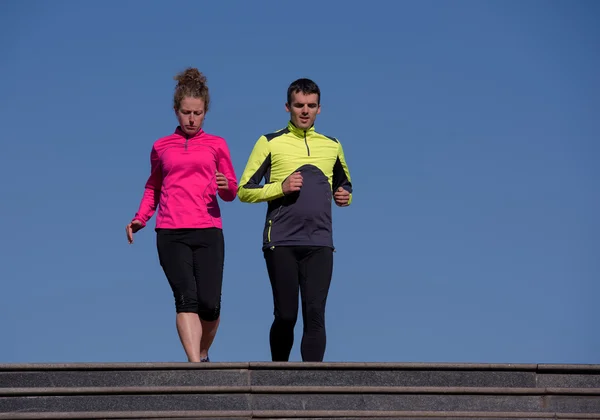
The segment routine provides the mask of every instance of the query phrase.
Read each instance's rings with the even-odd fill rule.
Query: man
[[[323,361],[326,346],[325,307],[333,270],[333,250],[331,206],[332,196],[337,206],[348,206],[352,200],[352,183],[341,144],[336,138],[326,136],[315,131],[314,124],[316,117],[320,112],[320,88],[310,79],[298,79],[289,86],[287,94],[286,110],[291,115],[287,127],[273,133],[260,136],[254,146],[240,181],[238,196],[242,202],[251,203],[268,202],[267,214],[263,235],[263,252],[272,288],[274,304],[274,319],[270,331],[270,344],[272,361],[288,361],[294,339],[294,329],[298,314],[298,295],[300,290],[304,326],[301,347],[302,361]],[[264,177],[265,184],[259,184]]]

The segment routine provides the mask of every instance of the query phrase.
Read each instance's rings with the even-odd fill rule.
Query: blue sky
[[[322,88],[322,111],[316,129],[341,139],[354,182],[354,204],[349,208],[334,208],[335,269],[327,310],[328,344],[325,361],[549,363],[600,363],[599,309],[600,275],[600,197],[598,193],[600,150],[600,4],[593,1],[307,1],[300,3],[275,1],[83,2],[1,1],[0,6],[0,135],[3,169],[0,250],[0,363],[25,362],[182,361],[186,359],[176,335],[172,294],[157,261],[153,218],[130,247],[123,229],[136,211],[149,170],[149,151],[154,140],[173,131],[177,123],[171,109],[175,73],[194,65],[207,75],[213,101],[204,129],[227,139],[239,178],[256,138],[286,125],[285,93],[290,81],[303,76],[313,78]],[[269,361],[268,332],[272,318],[271,293],[260,248],[265,206],[238,202],[222,203],[226,244],[222,323],[210,356],[213,361]],[[299,360],[300,319],[291,360]]]

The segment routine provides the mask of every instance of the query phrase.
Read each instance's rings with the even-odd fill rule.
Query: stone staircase
[[[0,364],[0,419],[188,419],[337,419],[342,420],[376,418],[387,419],[600,419],[600,365],[486,364],[378,363],[257,363],[240,363],[26,364]]]

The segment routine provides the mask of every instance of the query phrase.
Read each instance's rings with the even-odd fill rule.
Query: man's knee
[[[294,328],[297,321],[297,312],[296,314],[290,311],[286,311],[288,312],[280,312],[275,314],[275,322],[281,326],[284,327],[290,328]]]
[[[324,328],[325,324],[325,309],[323,305],[307,305],[306,310],[306,320],[305,320],[308,329],[319,329]]]

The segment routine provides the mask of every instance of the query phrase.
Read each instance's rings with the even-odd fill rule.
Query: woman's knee
[[[198,302],[194,294],[186,293],[180,293],[174,295],[176,312],[178,313],[187,312],[198,313]]]
[[[220,317],[221,305],[220,300],[216,302],[212,302],[200,301],[200,302],[197,308],[198,313],[200,318],[205,321],[216,321]]]

